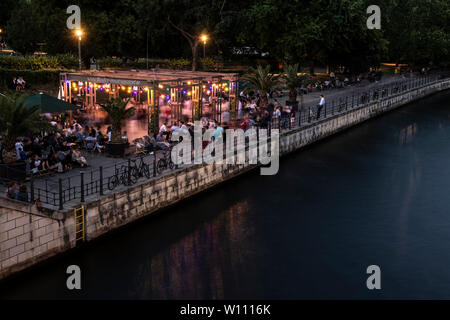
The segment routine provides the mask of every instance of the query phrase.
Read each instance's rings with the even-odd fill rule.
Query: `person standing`
[[[317,112],[317,120],[321,119],[320,118],[321,112],[324,107],[326,103],[325,99],[323,95],[320,95],[320,99]]]

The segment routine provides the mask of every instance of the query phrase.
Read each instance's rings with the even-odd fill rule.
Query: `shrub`
[[[206,57],[208,58],[200,58],[200,63],[202,67],[203,70],[212,71],[217,71],[223,69],[224,65],[223,62],[220,61],[212,58],[210,57]]]
[[[180,70],[187,69],[191,67],[191,61],[186,59],[180,58],[182,59],[172,59],[168,61],[168,67],[171,69]]]
[[[122,64],[122,59],[113,57],[106,57],[99,59],[97,62],[101,69],[102,68],[112,68],[121,67],[123,63]]]
[[[77,69],[79,65],[78,58],[76,55],[70,54],[59,54],[55,56],[58,61],[60,67],[68,69]]]

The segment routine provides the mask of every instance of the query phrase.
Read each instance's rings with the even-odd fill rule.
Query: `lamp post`
[[[79,64],[79,70],[82,71],[81,51],[81,41],[83,33],[83,31],[81,29],[77,29],[75,32],[75,33],[78,38],[78,46]]]
[[[201,35],[201,39],[203,43],[203,58],[207,57],[206,56],[206,41],[208,40],[208,36],[206,34],[202,34],[204,35]]]

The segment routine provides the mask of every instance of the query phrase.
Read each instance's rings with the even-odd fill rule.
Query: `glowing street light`
[[[204,53],[203,57],[205,58],[206,54],[205,55],[206,50],[205,50],[207,39],[208,41],[208,36],[206,34],[202,34],[201,37],[200,37],[203,43],[203,53]]]
[[[75,32],[75,34],[78,38],[78,45],[79,63],[79,70],[82,71],[81,53],[81,42],[83,34],[83,31],[80,29],[76,29]]]

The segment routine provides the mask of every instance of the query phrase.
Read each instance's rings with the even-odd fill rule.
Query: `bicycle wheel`
[[[108,189],[112,191],[114,189],[119,185],[119,177],[118,179],[117,175],[113,175],[115,176],[109,178],[108,181]]]
[[[169,160],[169,167],[172,171],[174,169],[175,165],[173,161],[171,160]]]
[[[158,161],[157,166],[157,173],[160,174],[167,168],[166,160],[162,159]]]
[[[144,166],[143,164],[142,170],[143,176],[145,176],[148,180],[150,177],[150,172],[149,165],[145,164]]]
[[[131,170],[130,179],[130,184],[132,185],[136,183],[139,177],[139,173],[137,169],[136,168],[132,168]]]

